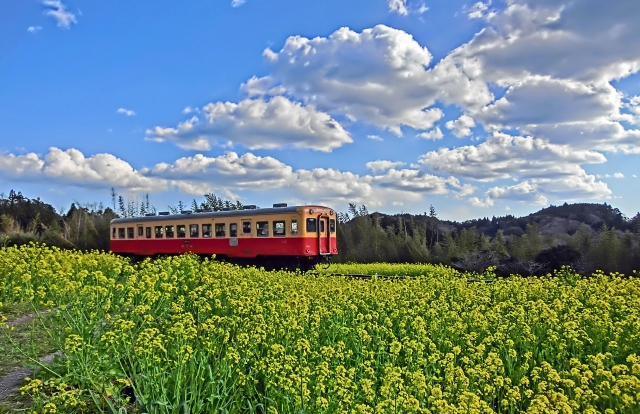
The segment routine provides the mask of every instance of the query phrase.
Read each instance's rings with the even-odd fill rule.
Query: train
[[[130,218],[118,218],[110,221],[110,250],[115,253],[140,258],[164,255],[191,253],[203,256],[215,255],[216,259],[244,265],[252,265],[273,269],[280,268],[306,271],[321,263],[330,263],[332,257],[338,254],[336,231],[336,213],[332,208],[318,205],[290,206],[284,203],[279,203],[270,208],[259,208],[253,205],[245,205],[243,209],[222,211],[181,211],[178,215],[165,212]]]

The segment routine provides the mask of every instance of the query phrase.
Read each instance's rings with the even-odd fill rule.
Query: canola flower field
[[[413,269],[420,278],[399,280],[348,280],[343,278],[241,268],[189,255],[136,262],[107,253],[84,253],[30,245],[0,250],[0,310],[28,302],[36,309],[50,309],[58,328],[50,330],[64,356],[25,383],[20,392],[31,400],[34,412],[195,413],[472,413],[481,412],[640,413],[640,279],[600,274],[583,278],[565,271],[542,279],[513,277],[491,283],[468,283],[466,276],[444,266],[422,265]],[[407,274],[407,267],[393,271],[393,265],[380,264],[378,273]],[[349,273],[372,273],[372,267],[351,265]],[[11,335],[6,327],[0,334]]]

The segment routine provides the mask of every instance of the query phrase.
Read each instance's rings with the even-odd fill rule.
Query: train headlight
[[[309,211],[310,214],[313,214],[314,212],[313,208],[312,210],[311,208]]]
[[[334,215],[334,211],[332,210],[330,210],[330,215]]]

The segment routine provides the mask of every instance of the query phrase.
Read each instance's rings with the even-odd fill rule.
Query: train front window
[[[152,231],[151,227],[146,227],[145,230],[145,236],[148,240],[149,239],[152,237]]]
[[[256,222],[257,236],[260,237],[268,237],[269,235],[269,222],[267,221],[259,221],[261,222]]]
[[[306,231],[312,233],[318,232],[317,231],[317,220],[314,218],[307,218],[306,223]]]
[[[298,232],[297,221],[298,220],[294,219],[291,222],[291,234],[293,235],[297,235]]]
[[[325,231],[325,220],[321,220],[319,221],[320,227],[320,233],[324,233]]]
[[[336,231],[336,223],[335,219],[330,219],[329,224],[330,231],[331,233],[335,233]]]
[[[144,227],[140,226],[138,228],[138,236],[141,237],[143,236],[143,228]]]
[[[190,237],[193,238],[198,238],[199,236],[199,225],[197,224],[191,224],[190,227]]]
[[[210,238],[211,236],[212,229],[212,225],[210,224],[203,224],[202,227],[202,237],[205,238]]]
[[[128,227],[127,230],[127,238],[132,239],[135,237],[134,234],[134,228],[132,227]]]
[[[251,222],[249,221],[244,221],[243,223],[242,221],[243,230],[243,234],[250,234],[252,230],[251,229]]]
[[[273,224],[273,232],[274,236],[285,236],[285,221],[274,221]]]
[[[125,228],[118,228],[118,238],[120,239],[124,239],[125,237]]]
[[[165,237],[168,238],[174,238],[174,226],[165,226]]]
[[[216,237],[225,237],[226,233],[225,229],[226,225],[225,223],[216,223],[215,226],[215,231]]]
[[[177,228],[177,237],[180,238],[185,238],[186,236],[186,226],[184,225],[178,225]]]
[[[116,230],[115,226],[112,230],[112,238],[115,239],[116,237]]]
[[[161,226],[155,226],[155,238],[163,238],[163,227]]]
[[[231,223],[230,226],[230,237],[237,237],[238,233],[238,227],[237,223]]]

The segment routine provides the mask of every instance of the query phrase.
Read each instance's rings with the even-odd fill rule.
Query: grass
[[[0,371],[0,376],[5,375],[17,367],[24,366],[25,363],[29,362],[29,358],[35,358],[55,351],[56,347],[54,342],[49,334],[49,329],[56,329],[53,316],[49,314],[39,314],[29,321],[10,328],[5,328],[0,331]],[[34,314],[33,310],[24,305],[16,305],[7,310],[3,309],[2,314],[6,316],[9,322],[25,315]]]

